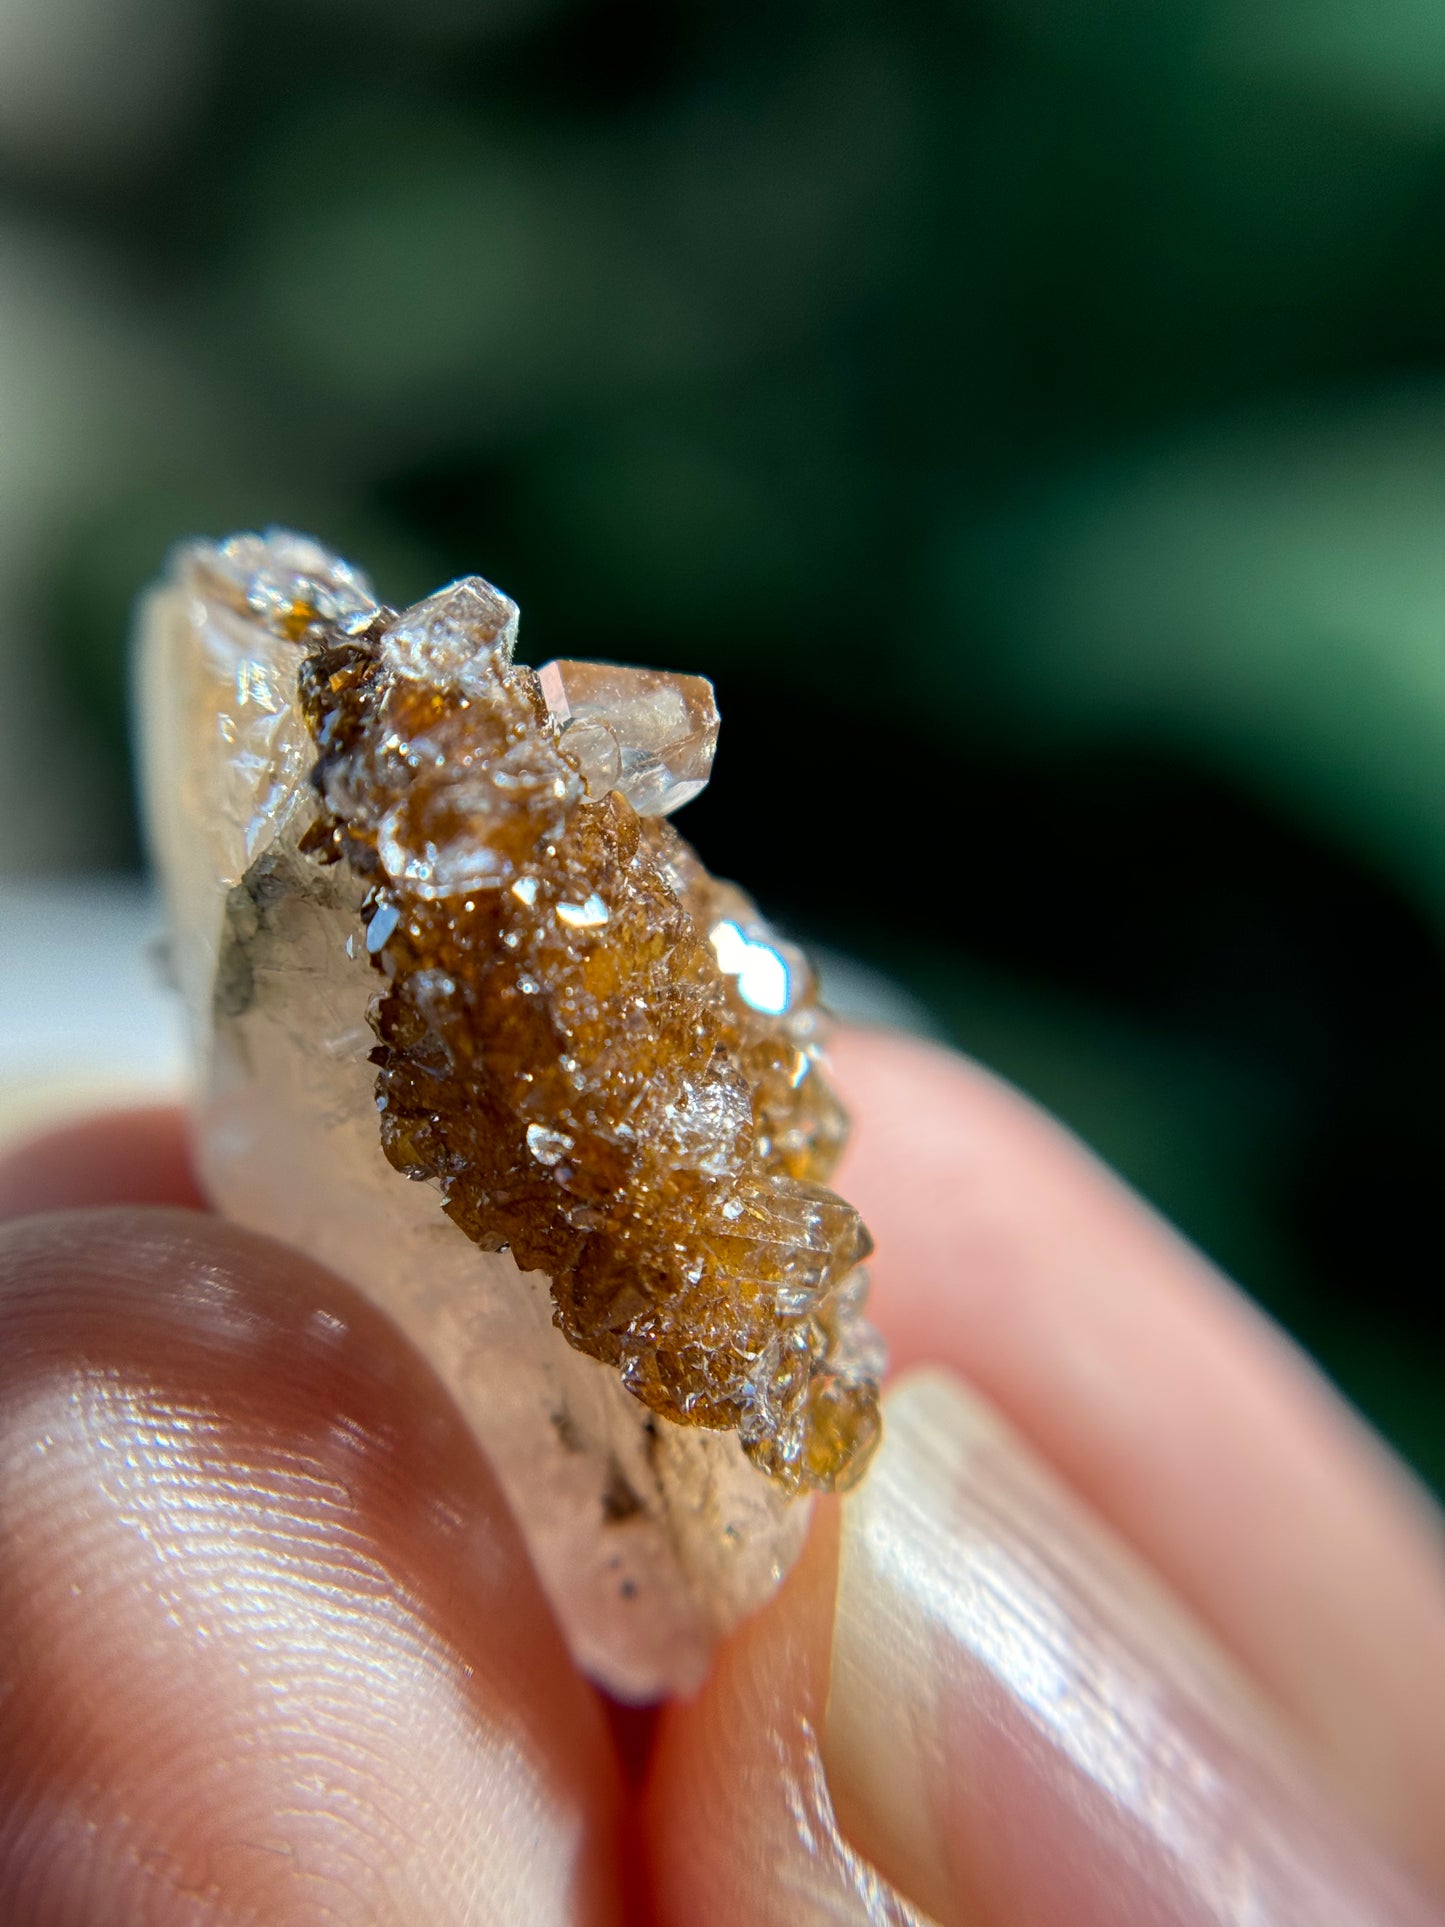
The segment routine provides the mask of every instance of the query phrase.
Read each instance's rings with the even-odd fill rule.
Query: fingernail
[[[987,1408],[944,1374],[905,1381],[887,1403],[885,1444],[869,1477],[845,1506],[823,1762],[843,1832],[900,1892],[944,1925],[1014,1919],[1092,1927],[1137,1919],[1190,1927],[1249,1921],[1253,1927],[1440,1927],[1438,1914],[1320,1793],[1274,1710],[1153,1576]]]

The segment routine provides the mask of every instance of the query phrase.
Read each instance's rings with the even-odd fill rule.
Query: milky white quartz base
[[[306,739],[289,701],[301,653],[204,594],[206,580],[182,558],[174,582],[151,596],[143,620],[141,678],[151,836],[169,899],[176,959],[197,1042],[196,1142],[204,1184],[224,1215],[296,1246],[350,1280],[390,1314],[444,1380],[496,1471],[577,1663],[616,1695],[637,1700],[696,1687],[716,1638],[769,1595],[796,1554],[806,1527],[807,1502],[789,1502],[743,1457],[735,1436],[654,1420],[611,1370],[570,1348],[553,1324],[548,1278],[520,1272],[508,1255],[482,1253],[443,1215],[435,1189],[394,1173],[380,1149],[366,1009],[380,982],[364,955],[355,884],[343,864],[325,869],[294,851],[311,813]]]

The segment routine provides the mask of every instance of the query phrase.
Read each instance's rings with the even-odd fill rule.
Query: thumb
[[[613,1919],[614,1771],[596,1699],[570,1666],[495,1483],[435,1381],[378,1314],[318,1267],[263,1240],[190,1212],[117,1209],[22,1219],[0,1230],[0,1919],[41,1927],[134,1922],[170,1927],[263,1920],[271,1927],[422,1927],[449,1922],[588,1923]]]

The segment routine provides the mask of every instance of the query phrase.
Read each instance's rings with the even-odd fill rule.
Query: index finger
[[[1084,1499],[1142,1555],[1307,1734],[1340,1792],[1445,1886],[1445,1561],[1438,1513],[1403,1468],[1278,1329],[1053,1121],[977,1066],[922,1042],[857,1032],[839,1038],[836,1067],[856,1120],[854,1147],[840,1179],[878,1239],[873,1305],[897,1366],[940,1362],[958,1371],[1003,1412]]]

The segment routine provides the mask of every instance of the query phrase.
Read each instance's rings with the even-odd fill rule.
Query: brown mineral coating
[[[787,1488],[840,1489],[859,1477],[879,1436],[877,1375],[859,1316],[870,1240],[855,1210],[824,1186],[842,1146],[846,1122],[816,1063],[818,1012],[810,981],[780,1016],[752,1009],[708,942],[722,918],[743,927],[758,914],[742,893],[716,881],[662,818],[640,817],[618,792],[591,802],[527,671],[498,652],[464,684],[418,680],[385,660],[385,612],[358,638],[326,637],[300,668],[302,708],[319,752],[313,778],[324,808],[303,847],[322,860],[344,859],[368,882],[366,943],[386,983],[372,1007],[382,1141],[391,1164],[411,1178],[437,1180],[447,1215],[483,1249],[510,1248],[519,1265],[551,1275],[557,1323],[573,1346],[618,1368],[632,1393],[669,1421],[737,1430],[748,1457]]]

